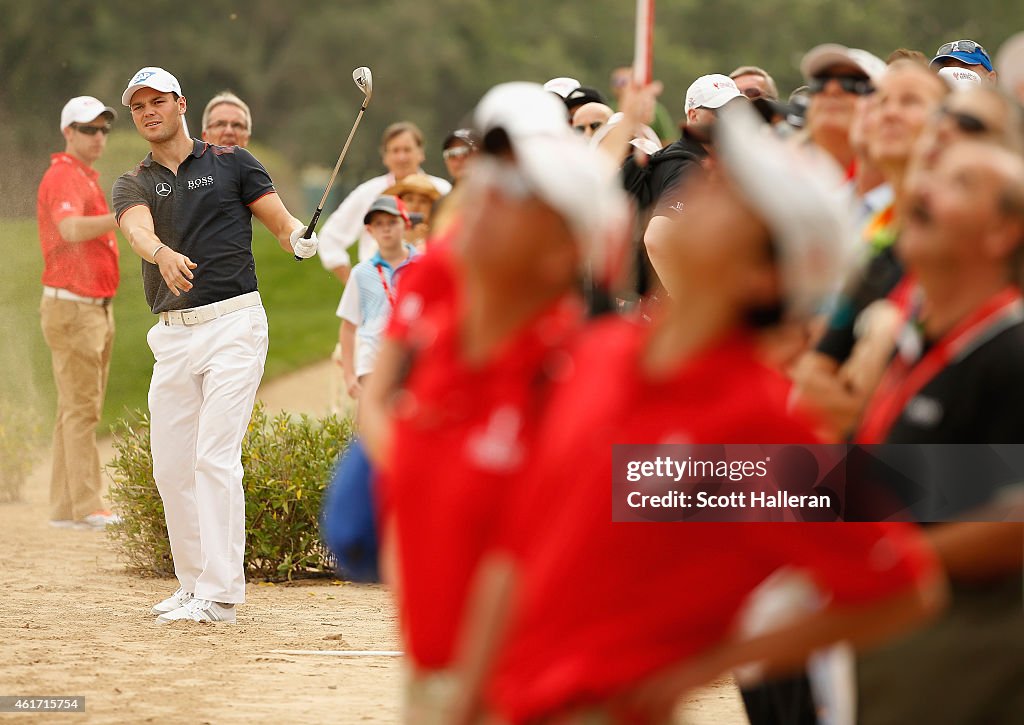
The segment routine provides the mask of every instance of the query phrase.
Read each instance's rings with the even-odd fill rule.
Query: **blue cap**
[[[929,65],[933,65],[945,58],[955,59],[970,65],[981,65],[989,72],[993,71],[992,61],[985,49],[978,43],[968,40],[960,40],[941,45]]]

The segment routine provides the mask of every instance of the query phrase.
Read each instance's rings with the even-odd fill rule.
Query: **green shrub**
[[[41,434],[39,421],[32,409],[16,405],[11,401],[0,399],[0,503],[14,502],[21,500],[22,490],[27,477],[38,457]]]
[[[354,433],[351,420],[330,416],[317,420],[304,415],[297,419],[283,412],[270,419],[262,404],[257,403],[243,443],[242,456],[246,505],[246,569],[248,577],[274,581],[329,572],[330,556],[320,543],[318,524],[320,505],[334,463]],[[120,420],[113,428],[116,456],[108,466],[113,480],[109,497],[121,516],[121,523],[108,527],[129,567],[138,573],[162,576],[174,575],[162,504],[152,474],[149,417],[138,411],[131,420]]]

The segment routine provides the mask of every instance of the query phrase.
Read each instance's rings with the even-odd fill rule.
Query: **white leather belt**
[[[192,326],[208,322],[230,313],[247,308],[261,305],[261,299],[258,291],[255,291],[199,307],[181,310],[168,311],[159,313],[161,321],[166,325],[173,325]]]
[[[111,303],[111,298],[105,298],[101,297],[97,298],[78,295],[65,289],[48,286],[43,286],[43,296],[46,297],[68,301],[72,301],[100,306],[107,306]]]

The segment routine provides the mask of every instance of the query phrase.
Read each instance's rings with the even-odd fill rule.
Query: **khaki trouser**
[[[44,297],[40,305],[42,332],[51,351],[53,372],[57,391],[57,409],[53,437],[53,461],[50,490],[51,520],[78,520],[103,508],[100,495],[102,483],[99,455],[96,443],[96,428],[100,419],[108,377],[114,332],[113,307]]]

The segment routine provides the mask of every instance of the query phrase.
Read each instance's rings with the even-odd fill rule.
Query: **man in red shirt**
[[[462,228],[454,240],[456,278],[449,304],[436,299],[426,311],[431,323],[414,323],[413,337],[429,327],[432,339],[413,353],[409,374],[391,412],[393,440],[382,466],[382,525],[386,544],[395,553],[400,619],[411,667],[410,716],[413,720],[433,705],[433,695],[455,656],[455,634],[460,630],[469,585],[480,553],[486,550],[506,494],[518,481],[530,459],[538,420],[552,382],[567,373],[565,345],[584,319],[577,284],[582,269],[599,262],[605,236],[626,233],[626,201],[615,180],[614,165],[573,135],[563,120],[554,134],[518,135],[517,121],[532,110],[522,106],[499,118],[483,120],[483,151],[465,185]],[[524,90],[524,97],[554,108],[557,100],[537,86]]]
[[[911,527],[766,524],[614,523],[609,489],[613,444],[814,443],[809,426],[786,411],[787,382],[759,359],[755,330],[811,314],[842,267],[842,207],[827,178],[772,137],[748,107],[724,112],[719,137],[722,169],[683,189],[688,211],[665,250],[682,283],[650,328],[615,319],[588,332],[572,354],[573,378],[554,393],[538,437],[536,466],[507,502],[474,598],[480,606],[465,617],[471,625],[460,673],[483,693],[486,708],[504,722],[668,722],[675,699],[684,691],[744,662],[762,662],[769,674],[797,667],[814,648],[843,637],[863,645],[904,628],[934,608],[939,585],[932,556]],[[800,572],[827,603],[826,609],[801,615],[799,623],[759,635],[744,634],[740,623],[748,595],[767,578],[785,566]],[[486,646],[500,640],[506,621],[509,629],[489,678]]]
[[[95,433],[101,414],[107,381],[114,331],[112,301],[119,283],[119,252],[113,231],[116,225],[97,180],[99,175],[92,167],[104,151],[111,123],[116,117],[114,110],[91,96],[71,98],[62,110],[60,128],[65,140],[65,152],[53,154],[38,191],[37,212],[44,267],[42,278],[44,290],[40,308],[44,337],[51,350],[58,405],[53,438],[53,463],[50,492],[51,525],[63,528],[102,528],[116,519],[102,504],[100,463]]]

